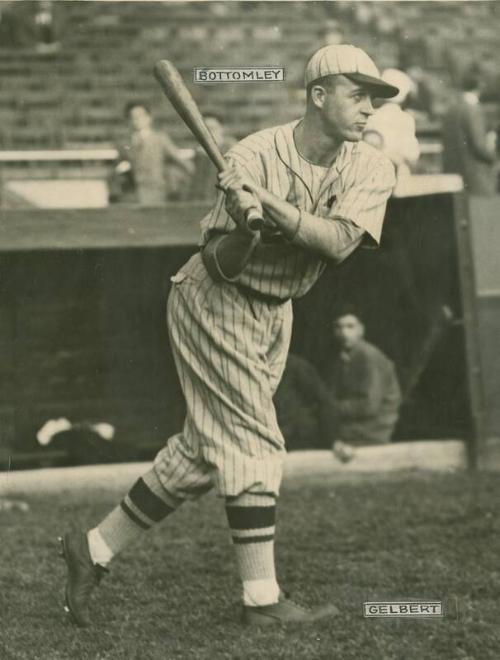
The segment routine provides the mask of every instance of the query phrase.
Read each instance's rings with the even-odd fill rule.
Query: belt
[[[263,293],[241,284],[235,284],[236,288],[246,297],[250,297],[258,301],[263,302],[269,305],[275,305],[275,306],[284,304],[288,302],[291,298],[281,298],[268,294]]]
[[[265,304],[278,306],[288,302],[291,298],[284,298],[284,299],[268,294],[263,293],[253,289],[250,287],[234,282],[230,282],[226,281],[227,284],[231,284],[243,295],[248,298],[248,297],[265,303]],[[220,283],[220,278],[214,277],[214,272],[205,258],[205,254],[202,248],[200,252],[201,256],[201,260],[209,277],[216,283]]]

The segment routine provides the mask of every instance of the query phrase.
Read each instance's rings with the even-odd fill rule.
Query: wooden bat
[[[176,67],[169,60],[159,60],[154,67],[154,74],[164,93],[170,101],[181,118],[185,123],[204,150],[219,172],[227,168],[227,164],[216,142],[206,124],[196,103]],[[251,229],[257,230],[262,228],[264,221],[259,210],[255,207],[250,207],[246,212],[246,219]]]

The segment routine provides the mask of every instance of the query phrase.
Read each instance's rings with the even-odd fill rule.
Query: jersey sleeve
[[[356,163],[346,175],[344,190],[338,197],[337,202],[332,206],[331,215],[335,217],[350,221],[365,231],[376,245],[380,244],[380,239],[387,201],[396,183],[395,168],[388,158],[378,158]]]
[[[225,195],[222,191],[218,191],[215,204],[211,211],[203,219],[201,223],[202,235],[200,243],[202,247],[215,235],[223,233],[229,233],[234,229],[236,225],[225,209]],[[259,161],[258,154],[249,153],[247,149],[243,150],[239,145],[235,145],[225,156],[228,166],[232,166],[241,170],[247,175],[256,183],[260,185],[264,185],[264,173]],[[214,190],[216,181],[214,177]]]

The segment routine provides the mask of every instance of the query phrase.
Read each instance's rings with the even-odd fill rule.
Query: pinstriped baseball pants
[[[266,493],[278,495],[282,474],[282,464],[285,451],[284,440],[278,425],[272,398],[279,383],[285,366],[291,336],[292,318],[291,302],[275,305],[247,296],[232,284],[213,282],[206,272],[199,255],[194,255],[174,278],[167,306],[167,317],[172,350],[187,406],[187,414],[182,432],[170,438],[155,460],[154,467],[163,486],[173,496],[182,499],[193,499],[214,487],[220,496],[237,496],[243,493]]]

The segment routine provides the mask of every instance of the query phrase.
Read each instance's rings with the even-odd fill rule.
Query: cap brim
[[[360,73],[350,73],[348,74],[343,74],[348,78],[371,90],[374,95],[378,98],[391,98],[399,94],[399,90],[396,86],[391,85],[380,79]]]

